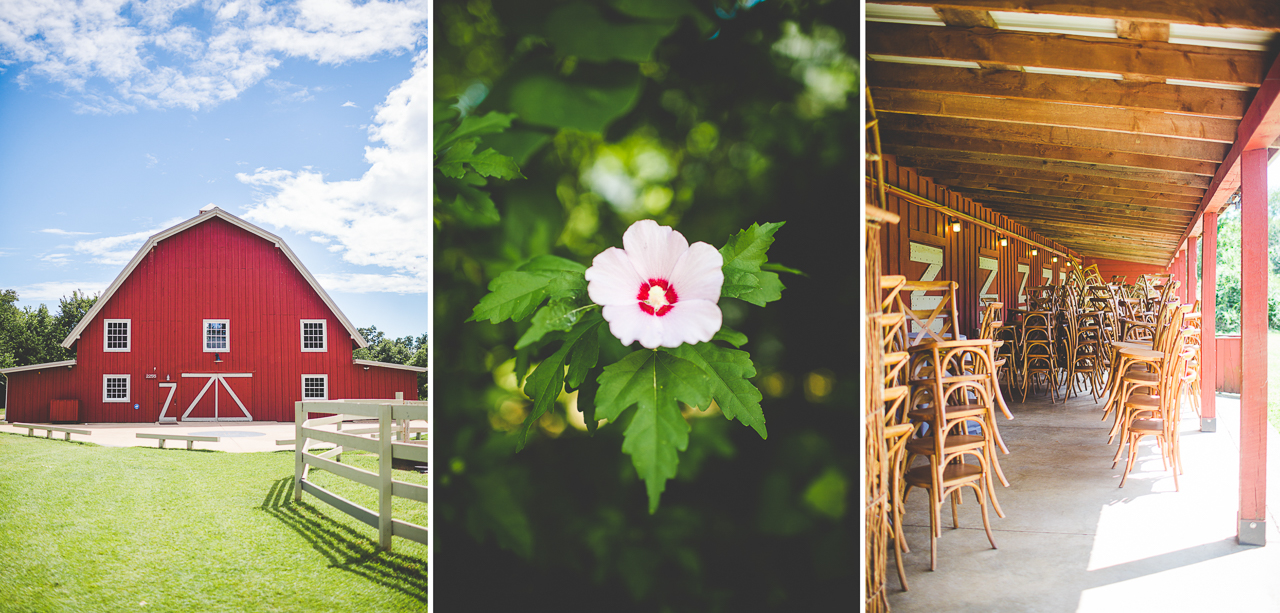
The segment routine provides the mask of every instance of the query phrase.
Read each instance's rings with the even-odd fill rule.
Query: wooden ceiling
[[[1087,256],[1167,265],[1197,225],[1204,210],[1217,210],[1237,187],[1240,125],[1268,75],[1280,76],[1273,68],[1280,45],[1280,1],[1185,0],[952,0],[945,2],[890,0],[867,6],[865,75],[881,124],[882,149],[919,173]],[[1216,37],[1242,49],[1209,42]],[[1204,30],[1202,26],[1248,30]]]

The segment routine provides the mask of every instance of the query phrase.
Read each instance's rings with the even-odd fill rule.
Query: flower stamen
[[[660,317],[667,314],[678,301],[678,296],[667,280],[661,279],[650,279],[641,285],[637,297],[641,309],[644,313]]]

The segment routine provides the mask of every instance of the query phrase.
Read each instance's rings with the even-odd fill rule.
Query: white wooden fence
[[[340,400],[295,402],[295,465],[294,500],[301,501],[302,492],[306,492],[379,531],[379,545],[382,550],[391,551],[392,536],[397,536],[428,545],[428,528],[392,518],[392,495],[428,503],[428,487],[395,480],[392,474],[392,458],[428,464],[429,458],[427,445],[408,441],[409,428],[401,429],[399,442],[394,440],[394,423],[428,419],[426,401],[376,400]],[[337,495],[307,480],[311,467],[317,468],[378,490],[378,508],[376,512]],[[344,448],[362,450],[378,455],[379,470],[375,473],[330,459],[340,456]],[[378,420],[377,428],[343,431],[321,430],[317,427],[341,422],[345,417],[373,418]],[[329,442],[337,447],[316,455],[308,450],[317,442]],[[307,419],[310,413],[334,413],[330,417]]]

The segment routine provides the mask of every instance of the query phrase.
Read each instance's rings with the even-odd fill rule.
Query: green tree
[[[358,348],[353,351],[353,358],[424,367],[428,366],[428,349],[427,334],[423,334],[418,337],[407,336],[395,339],[387,338],[384,333],[373,326],[366,328],[357,328],[358,332],[364,337],[368,344],[366,348]],[[419,398],[427,399],[427,373],[418,373]]]
[[[433,431],[438,602],[475,610],[511,606],[575,610],[817,610],[842,594],[851,603],[857,558],[856,325],[859,159],[863,139],[856,109],[858,4],[830,2],[724,3],[716,10],[682,0],[571,2],[437,2],[435,176],[435,348],[445,358],[437,360]],[[721,298],[726,325],[745,334],[768,426],[768,438],[719,417],[688,409],[689,441],[657,512],[650,516],[644,486],[621,446],[628,419],[594,431],[592,378],[540,408],[524,393],[523,375],[556,358],[554,343],[524,354],[512,348],[541,323],[535,318],[464,324],[496,278],[544,255],[586,266],[639,218],[651,218],[716,247],[751,223],[786,221],[768,255],[809,275],[787,277],[783,299],[763,309],[742,299]],[[629,352],[605,332],[597,337],[600,364],[613,364]],[[527,422],[527,447],[516,453]]]
[[[90,297],[77,291],[60,299],[58,313],[52,315],[47,306],[17,308],[16,303],[19,297],[15,290],[0,290],[0,368],[29,365],[67,360],[75,357],[74,351],[62,347],[61,343],[96,301],[97,297]],[[7,383],[7,378],[0,377],[0,398],[3,398]]]

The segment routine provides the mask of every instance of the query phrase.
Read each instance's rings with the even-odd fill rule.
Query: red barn
[[[402,391],[405,399],[417,399],[417,375],[423,368],[353,359],[353,350],[368,344],[281,238],[215,207],[151,237],[61,344],[76,351],[75,360],[3,369],[7,377],[7,419],[12,422],[79,421],[83,422],[236,421],[293,421],[295,401],[304,399],[391,398]]]

